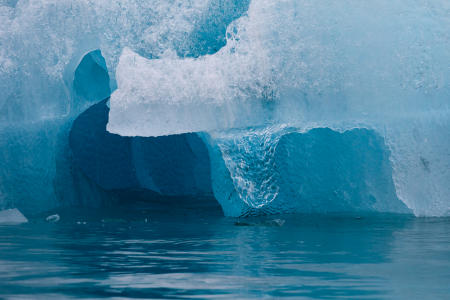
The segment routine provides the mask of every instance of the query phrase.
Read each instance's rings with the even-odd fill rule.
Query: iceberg
[[[357,210],[403,212],[409,209],[417,215],[448,215],[450,211],[449,167],[450,145],[449,141],[450,55],[448,4],[440,2],[430,7],[420,0],[414,8],[405,2],[380,1],[370,4],[353,1],[332,4],[319,1],[251,1],[247,14],[228,25],[226,34],[227,44],[217,52],[197,58],[186,58],[170,55],[154,59],[145,58],[127,48],[121,54],[116,72],[118,89],[112,94],[108,131],[126,136],[157,136],[204,131],[203,137],[210,150],[214,193],[227,215],[240,215],[259,211],[268,212]],[[340,142],[333,136],[321,137],[327,128],[339,133],[351,145],[342,153],[331,152],[320,158],[323,165],[315,168],[298,160],[299,153],[286,159],[279,153],[296,153],[305,147],[303,138],[295,139],[298,143],[287,151],[283,142],[298,135],[320,135],[320,140],[313,143],[329,143],[338,148]],[[383,159],[377,162],[374,157],[355,160],[359,151],[366,151],[362,142],[369,134],[372,138],[371,143],[376,143],[374,155],[383,155]],[[313,180],[303,174],[307,169],[309,177],[328,176],[329,181]],[[362,165],[370,171],[351,169],[354,163]],[[346,162],[337,173],[335,164],[342,159]],[[311,165],[317,159],[311,154],[304,157]],[[344,178],[349,173],[359,178]],[[324,168],[335,174],[331,178]],[[377,171],[370,163],[377,163]]]
[[[98,205],[118,201],[128,201],[137,194],[153,199],[157,197],[214,197],[228,216],[305,212],[320,213],[354,211],[413,213],[418,216],[445,216],[450,214],[450,84],[450,22],[448,1],[379,1],[371,3],[349,0],[338,2],[303,0],[271,1],[267,0],[121,1],[41,1],[0,1],[0,172],[0,209],[16,207],[27,215],[67,205]]]

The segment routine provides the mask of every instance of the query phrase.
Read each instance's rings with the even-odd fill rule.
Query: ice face
[[[126,48],[121,55],[116,75],[118,88],[111,97],[109,131],[123,135],[155,136],[200,131],[209,132],[208,141],[215,171],[220,178],[230,177],[215,184],[215,194],[221,203],[233,202],[228,214],[239,215],[247,207],[260,210],[282,200],[283,175],[279,175],[275,156],[281,139],[290,132],[307,132],[315,128],[331,128],[343,134],[357,128],[369,130],[384,140],[383,145],[390,154],[391,176],[396,196],[418,215],[447,215],[450,211],[450,191],[446,184],[450,179],[448,164],[449,151],[449,125],[450,73],[449,4],[442,1],[432,4],[419,0],[413,6],[405,2],[379,1],[375,3],[348,1],[331,4],[320,1],[278,1],[251,1],[247,15],[230,24],[227,30],[227,44],[219,52],[198,58],[181,58],[171,55],[149,60]],[[402,210],[400,205],[387,205],[383,199],[393,199],[391,195],[361,204],[360,208],[393,211]],[[286,203],[279,207],[298,207],[298,204]],[[302,192],[296,194],[305,202]],[[287,133],[282,128],[292,128]]]
[[[421,113],[413,118],[399,118],[386,128],[386,140],[391,152],[391,163],[393,167],[393,177],[396,187],[398,197],[414,211],[416,215],[425,216],[431,215],[435,216],[450,215],[450,189],[447,184],[450,179],[450,119],[448,113],[443,112]]]
[[[279,127],[247,130],[236,130],[231,133],[217,133],[213,136],[205,134],[204,138],[209,145],[212,162],[212,182],[216,197],[220,202],[226,214],[234,216],[297,212],[325,213],[330,212],[384,212],[405,213],[409,212],[407,206],[397,198],[389,159],[390,154],[382,138],[375,131],[366,129],[356,129],[340,132],[325,128],[312,129],[306,132],[300,132],[294,128]]]
[[[363,5],[356,1],[332,4],[314,1],[276,1],[252,1],[247,16],[243,16],[228,26],[226,46],[216,53],[198,58],[180,58],[169,54],[159,59],[146,59],[126,48],[122,53],[117,70],[118,89],[111,97],[111,113],[108,131],[125,135],[155,136],[198,131],[210,131],[281,123],[303,128],[313,122],[321,126],[337,126],[343,122],[373,124],[378,121],[387,122],[408,114],[432,111],[448,111],[449,84],[450,74],[448,63],[450,59],[448,33],[443,28],[450,28],[447,3],[442,2],[432,6],[420,0],[414,8],[407,3],[384,1]]]
[[[0,112],[3,117],[0,122],[28,122],[61,117],[73,113],[73,105],[76,100],[72,94],[73,88],[72,84],[75,70],[85,54],[97,49],[101,49],[114,88],[114,76],[118,58],[124,47],[130,47],[136,51],[149,57],[159,57],[169,49],[181,56],[197,56],[216,51],[225,43],[225,32],[227,24],[247,10],[248,1],[197,0],[193,1],[145,1],[137,0],[97,1],[85,0],[69,1],[49,0],[33,1],[0,1],[0,87],[2,91],[0,98]]]
[[[120,185],[181,194],[207,190],[213,184],[214,193],[228,215],[252,214],[258,212],[367,210],[401,212],[410,209],[417,215],[449,215],[449,158],[450,38],[449,1],[379,1],[371,3],[349,0],[332,3],[328,1],[224,1],[220,0],[170,1],[13,0],[0,2],[0,175],[0,208],[17,207],[22,210],[36,211],[62,204],[99,203]],[[104,143],[100,145],[88,136],[96,119],[81,122],[85,113],[112,92],[108,127],[111,132],[95,131]],[[122,178],[92,170],[94,154],[101,157],[98,161],[104,170],[125,170]],[[180,173],[164,172],[163,164],[150,155],[182,166]],[[198,170],[198,162],[211,163],[211,182],[204,183],[210,174]],[[210,158],[205,158],[204,147],[193,132],[199,132],[208,148]],[[372,157],[358,157],[353,145],[358,145]],[[113,159],[123,151],[129,154],[120,164]],[[359,169],[353,166],[348,152],[363,165]],[[184,142],[181,153],[164,149],[177,147],[178,142]],[[326,151],[326,144],[341,148],[343,152]],[[323,158],[307,152],[311,148],[325,154]],[[75,131],[78,143],[70,145],[69,140]],[[194,138],[168,136],[161,136],[186,133]],[[144,139],[149,136],[158,136],[154,143]],[[76,131],[73,124],[88,126]],[[312,163],[305,165],[297,156]],[[334,132],[326,135],[326,127]]]
[[[225,44],[225,31],[229,23],[247,11],[248,1],[143,1],[139,0],[121,1],[56,1],[50,0],[34,1],[22,0],[0,1],[0,110],[0,208],[18,207],[27,214],[45,210],[61,205],[97,205],[114,196],[104,189],[75,164],[69,138],[73,122],[92,105],[106,98],[115,87],[115,70],[119,56],[125,46],[147,57],[157,58],[169,51],[183,57],[195,57],[215,52]],[[174,186],[180,187],[175,194],[185,191],[194,192],[198,186],[202,185],[201,189],[208,189],[209,182],[195,172],[186,183],[168,183],[169,175],[163,179],[161,165],[155,165],[160,186],[164,192]],[[150,186],[151,176],[147,163],[136,169],[138,180],[146,187]],[[133,142],[133,149],[136,156],[164,150],[153,149],[145,142]],[[194,143],[183,148],[189,153],[199,144]],[[196,164],[183,163],[186,168],[197,168]],[[97,145],[80,145],[89,150]],[[174,147],[170,140],[163,145]],[[200,159],[208,162],[208,156]],[[86,128],[85,133],[92,129]]]

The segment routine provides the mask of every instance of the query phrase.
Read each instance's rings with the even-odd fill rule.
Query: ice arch
[[[195,196],[197,201],[193,205],[217,204],[212,195],[208,152],[202,140],[195,134],[186,134],[154,138],[124,137],[106,132],[109,111],[108,102],[111,91],[110,80],[105,61],[99,49],[86,54],[80,62],[74,73],[73,92],[74,96],[77,100],[75,107],[89,107],[74,120],[69,133],[69,146],[73,164],[72,169],[79,171],[90,181],[108,194],[113,201],[122,200],[131,202],[135,198],[146,199],[150,201],[166,197],[178,197],[182,196],[191,201]]]
[[[130,201],[136,198],[143,200],[171,201],[168,197],[178,197],[181,206],[187,200],[192,205],[217,206],[217,202],[212,196],[208,154],[204,143],[194,134],[157,138],[132,138],[119,136],[108,133],[105,128],[108,118],[107,98],[111,91],[110,80],[104,59],[100,50],[95,50],[85,54],[80,60],[68,82],[67,87],[71,94],[69,112],[66,116],[34,122],[31,126],[25,122],[19,122],[13,125],[0,126],[0,209],[17,207],[27,216],[60,206],[98,206],[123,200]]]

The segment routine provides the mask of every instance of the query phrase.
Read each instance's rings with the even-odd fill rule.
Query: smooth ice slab
[[[112,96],[110,102],[111,109],[107,130],[122,135],[156,136],[208,130],[215,130],[247,126],[249,122],[253,125],[264,124],[264,116],[268,112],[262,100],[270,88],[269,83],[268,73],[257,59],[253,61],[244,56],[234,55],[229,55],[226,51],[196,59],[190,58],[180,59],[175,57],[156,60],[149,60],[126,48],[121,56],[116,77],[119,88]]]

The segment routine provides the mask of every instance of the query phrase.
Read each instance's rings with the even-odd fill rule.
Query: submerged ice
[[[348,0],[338,2],[302,0],[268,1],[224,1],[220,0],[170,1],[34,1],[0,1],[0,148],[0,208],[18,207],[25,212],[59,205],[100,202],[121,190],[143,189],[161,195],[209,195],[211,189],[226,214],[232,216],[287,212],[371,211],[412,213],[423,216],[441,216],[450,214],[450,109],[450,5],[445,1],[379,1],[372,3]]]

